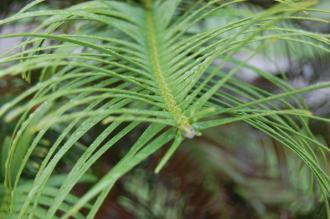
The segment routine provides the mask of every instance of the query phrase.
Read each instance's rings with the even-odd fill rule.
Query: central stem
[[[150,58],[151,65],[151,69],[154,75],[160,91],[163,98],[166,106],[168,110],[173,116],[184,136],[188,138],[192,138],[196,135],[195,131],[189,122],[188,118],[186,117],[177,103],[166,81],[162,68],[159,57],[159,50],[157,46],[158,45],[154,21],[154,18],[152,6],[152,0],[145,0],[146,13],[147,35],[147,40]]]

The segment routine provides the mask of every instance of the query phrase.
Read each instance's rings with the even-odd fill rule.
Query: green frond
[[[329,55],[329,35],[301,30],[289,22],[296,20],[307,20],[315,22],[329,22],[320,18],[312,18],[307,14],[315,1],[281,1],[270,9],[253,12],[246,10],[241,15],[231,14],[221,19],[222,11],[241,13],[233,7],[244,1],[197,1],[184,11],[179,11],[186,1],[174,0],[144,0],[142,4],[100,0],[90,1],[61,10],[50,9],[33,11],[33,7],[42,1],[37,0],[29,4],[15,15],[0,21],[1,26],[34,17],[40,23],[29,32],[2,34],[0,38],[24,38],[23,42],[0,57],[0,77],[21,75],[30,83],[30,88],[0,107],[0,117],[15,122],[16,127],[1,157],[4,184],[2,189],[1,214],[9,218],[93,218],[104,200],[117,180],[167,144],[170,148],[156,168],[156,173],[161,170],[184,140],[197,138],[209,128],[235,122],[242,121],[266,134],[292,151],[304,162],[317,180],[321,198],[326,201],[330,191],[330,179],[319,158],[318,153],[329,153],[328,147],[322,144],[310,131],[309,120],[330,122],[329,118],[321,118],[311,114],[300,95],[307,92],[330,87],[330,81],[295,90],[285,81],[248,64],[249,59],[268,50],[272,41],[279,50],[276,54],[282,54],[282,43],[287,44],[292,52],[298,51],[297,57],[321,54]],[[110,148],[119,147],[118,142],[137,129],[144,129],[141,136],[135,137],[135,141],[117,164],[101,178],[88,181],[89,189],[82,197],[77,198],[71,191],[80,183],[87,183],[84,179],[96,163]],[[235,75],[244,69],[250,69],[278,89],[277,94],[239,80]],[[55,137],[47,145],[47,152],[38,164],[31,179],[26,180],[24,174],[35,152],[42,147],[42,143],[51,132]],[[81,139],[96,127],[101,127],[102,131],[86,145],[81,148]],[[76,154],[77,148],[81,150],[70,161],[70,169],[61,171],[61,165],[69,155]],[[249,51],[249,58],[239,61],[235,55],[243,51]],[[228,70],[227,64],[234,66]]]

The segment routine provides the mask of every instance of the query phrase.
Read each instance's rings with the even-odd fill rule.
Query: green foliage
[[[180,144],[186,139],[198,138],[206,129],[239,121],[243,121],[264,133],[295,153],[315,176],[311,183],[317,182],[315,194],[325,201],[330,191],[329,177],[322,165],[330,149],[318,141],[307,125],[311,119],[329,122],[328,118],[320,118],[310,113],[300,95],[306,92],[330,87],[330,81],[299,89],[293,89],[286,81],[247,64],[249,59],[271,47],[272,40],[285,42],[303,54],[296,58],[315,56],[317,54],[329,54],[329,35],[297,29],[292,25],[282,26],[294,20],[313,20],[308,13],[312,11],[313,1],[281,1],[269,9],[247,14],[228,21],[199,28],[202,23],[222,16],[221,9],[235,10],[234,6],[243,1],[239,0],[217,1],[146,0],[142,3],[98,0],[75,5],[66,9],[45,9],[33,11],[33,7],[42,1],[34,1],[13,16],[0,21],[1,26],[31,18],[40,18],[40,23],[29,32],[0,35],[1,38],[24,37],[24,41],[0,58],[0,77],[22,75],[25,80],[31,83],[31,87],[0,107],[0,116],[7,122],[14,122],[16,127],[2,152],[2,168],[4,172],[0,218],[94,218],[100,206],[118,179],[164,146],[171,145],[156,171],[160,171]],[[144,131],[134,142],[118,163],[108,172],[97,180],[83,180],[90,176],[91,168],[111,147],[121,147],[117,143],[141,127]],[[236,75],[241,69],[250,69],[277,88],[276,94],[240,80]],[[76,198],[72,190],[81,182],[87,183],[89,190],[80,198]],[[103,129],[84,146],[82,139],[90,134],[96,126]],[[36,162],[32,157],[42,147],[48,151]],[[249,57],[242,61],[234,55],[243,51],[250,51]],[[28,176],[24,175],[33,161],[38,167]],[[55,183],[58,175],[62,178],[59,184]],[[313,19],[318,22],[330,22],[322,19]],[[227,64],[235,66],[228,70]]]
[[[185,206],[184,200],[175,191],[167,189],[165,185],[159,184],[153,183],[155,184],[148,183],[148,177],[144,172],[140,170],[135,172],[129,177],[124,185],[125,189],[128,193],[128,196],[119,196],[119,203],[126,209],[134,215],[136,219],[161,218],[167,219],[178,218],[184,218],[184,214],[183,214]]]

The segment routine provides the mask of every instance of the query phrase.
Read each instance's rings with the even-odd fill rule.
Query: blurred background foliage
[[[160,174],[155,174],[154,169],[165,150],[158,153],[125,177],[121,179],[103,205],[97,217],[101,219],[189,219],[257,219],[326,219],[325,209],[308,186],[312,178],[310,173],[297,157],[269,137],[242,123],[238,123],[210,130],[196,141],[188,141],[179,150]],[[279,58],[270,71],[279,77],[287,77],[294,86],[300,87],[330,79],[330,60],[327,54],[315,54],[307,50],[302,54],[297,54],[286,45],[282,45],[281,52],[275,56],[285,57],[285,65]],[[251,0],[237,9],[219,11],[223,16],[220,21],[218,16],[210,16],[202,25],[211,26],[215,22],[225,22],[230,19],[277,4],[272,0]],[[316,114],[330,118],[330,91],[323,91],[323,93],[315,92],[304,96],[306,103]],[[0,79],[0,105],[28,87],[28,83],[20,77]],[[121,142],[122,147],[108,152],[108,156],[103,156],[93,170],[93,174],[100,175],[110,169],[128,148],[129,138]],[[24,0],[1,0],[0,5],[0,17],[4,17],[29,1]],[[330,146],[330,129],[329,125],[312,122],[312,129],[326,145]],[[30,178],[28,172],[34,173],[39,165],[39,157],[43,157],[47,150],[49,143],[44,142],[44,146],[34,153],[34,158],[27,166],[26,179]],[[3,156],[6,150],[6,139],[15,126],[0,120],[0,142]],[[300,28],[329,33],[330,25],[315,26],[312,22],[298,22],[284,25],[295,25]],[[263,87],[269,86],[266,82],[255,76],[245,77],[251,72],[243,72],[242,76],[250,83]],[[48,0],[47,2],[57,7],[64,7],[84,0]],[[93,137],[93,132],[81,140],[80,150],[83,150]],[[316,7],[324,9],[330,9],[330,0],[321,0]],[[270,61],[263,57],[255,61],[258,65],[267,66]],[[79,156],[80,152],[76,150],[69,154],[65,162],[76,160],[69,156]],[[81,186],[76,188],[77,197],[85,188]],[[330,19],[329,15],[321,14],[322,19]],[[97,133],[104,128],[100,125],[94,132]],[[264,56],[269,58],[271,51],[267,50]],[[138,136],[141,133],[137,129],[134,134]],[[48,135],[49,141],[52,141],[52,136]],[[192,0],[185,3],[192,4]],[[325,167],[330,165],[325,162]],[[1,162],[2,168],[5,163]]]

